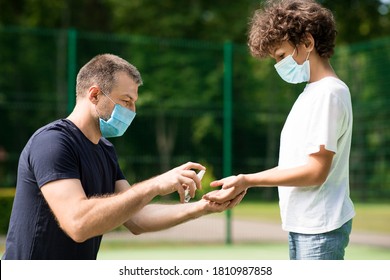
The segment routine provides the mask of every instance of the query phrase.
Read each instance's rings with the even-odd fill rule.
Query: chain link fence
[[[74,105],[75,95],[75,76],[80,68],[95,55],[102,53],[112,53],[120,56],[132,63],[140,70],[145,84],[139,89],[136,119],[123,137],[113,139],[125,174],[131,183],[146,179],[187,161],[197,161],[208,167],[203,186],[207,192],[210,180],[231,174],[254,172],[273,167],[277,164],[280,131],[290,109],[304,85],[291,86],[281,80],[274,69],[272,60],[258,61],[251,57],[245,45],[130,36],[125,34],[110,34],[88,33],[71,30],[28,29],[17,27],[0,27],[0,115],[2,119],[0,142],[0,187],[14,187],[16,183],[17,162],[20,153],[28,139],[36,129],[53,120],[67,117]],[[390,198],[390,161],[388,145],[390,138],[389,110],[390,66],[390,37],[374,41],[348,46],[337,46],[332,64],[338,74],[350,87],[354,109],[354,130],[351,157],[351,195],[356,200],[364,201]],[[275,200],[278,194],[274,188],[257,189],[249,190],[247,199]]]

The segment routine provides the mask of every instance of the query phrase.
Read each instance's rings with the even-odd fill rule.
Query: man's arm
[[[78,179],[65,179],[50,182],[41,187],[42,193],[55,216],[60,226],[71,238],[77,242],[82,242],[94,236],[101,235],[128,221],[130,217],[151,201],[156,195],[165,195],[177,191],[180,195],[182,201],[184,201],[184,187],[189,187],[192,193],[201,186],[195,172],[189,169],[205,169],[202,165],[190,162],[158,176],[143,182],[136,184],[130,188],[128,183],[125,180],[117,181],[116,186],[120,185],[121,192],[115,194],[104,196],[87,198],[83,189],[81,183]]]
[[[232,200],[220,204],[203,199],[192,203],[176,204],[149,204],[133,215],[124,225],[134,234],[141,234],[141,233],[157,231],[169,228],[200,217],[207,214],[221,212],[234,207],[239,203],[240,203],[245,194],[245,191]]]

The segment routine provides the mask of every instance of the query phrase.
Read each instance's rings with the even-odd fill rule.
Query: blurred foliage
[[[1,212],[0,219],[0,235],[7,233],[11,212],[15,190],[14,188],[0,188],[0,214]]]
[[[261,0],[243,0],[239,1],[231,0],[189,0],[185,1],[175,0],[156,1],[152,0],[134,0],[130,1],[116,0],[0,0],[0,25],[13,25],[31,27],[66,29],[71,28],[84,31],[118,33],[168,38],[192,39],[222,42],[227,40],[237,43],[245,43],[248,22],[254,11],[260,6]],[[333,11],[338,25],[339,35],[338,39],[339,43],[352,43],[389,35],[390,25],[389,0],[318,0],[326,7]]]

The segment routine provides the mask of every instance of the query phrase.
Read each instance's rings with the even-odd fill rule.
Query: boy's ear
[[[306,33],[306,35],[304,41],[304,46],[306,47],[307,51],[312,51],[314,49],[315,41],[313,37],[310,33]]]

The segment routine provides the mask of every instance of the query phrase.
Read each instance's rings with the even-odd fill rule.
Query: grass
[[[379,233],[390,234],[390,203],[386,204],[357,204],[355,208],[356,208],[356,217],[353,223],[353,230],[372,232]]]

